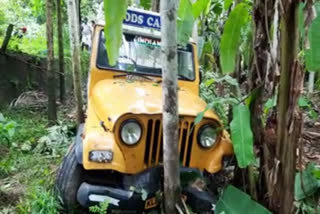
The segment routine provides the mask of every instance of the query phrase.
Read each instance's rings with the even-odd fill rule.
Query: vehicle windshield
[[[110,69],[120,71],[133,72],[141,74],[161,76],[161,53],[160,40],[148,37],[130,34],[123,34],[122,44],[119,53],[119,57],[115,66],[109,65],[105,45],[105,41],[104,32],[101,30],[99,43],[97,63],[97,67],[104,69]],[[195,78],[193,60],[192,46],[189,43],[186,48],[178,48],[178,76],[180,80],[188,80],[193,81]]]

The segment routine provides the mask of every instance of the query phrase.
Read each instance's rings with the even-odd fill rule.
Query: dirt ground
[[[312,162],[318,164],[316,165],[320,165],[320,116],[316,119],[318,120],[311,120],[308,116],[308,111],[304,111],[304,122],[302,138],[301,143],[303,148],[301,154],[303,167],[305,167],[307,163],[311,163]],[[313,95],[311,99],[312,105],[313,110],[319,115],[320,115],[320,98],[320,93],[316,93],[318,94]]]

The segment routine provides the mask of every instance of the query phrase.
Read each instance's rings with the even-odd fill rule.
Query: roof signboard
[[[126,16],[123,22],[124,24],[138,27],[147,28],[156,30],[160,31],[161,27],[160,18],[159,14],[152,12],[142,10],[132,9],[128,8],[126,15]]]

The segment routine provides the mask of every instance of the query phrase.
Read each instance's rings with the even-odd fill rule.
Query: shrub
[[[15,121],[9,120],[8,120],[4,117],[2,113],[0,113],[0,144],[4,139],[7,143],[8,147],[12,146],[11,145],[11,143],[12,137],[13,137],[15,133],[16,127],[17,126]]]

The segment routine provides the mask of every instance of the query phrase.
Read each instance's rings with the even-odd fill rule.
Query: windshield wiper
[[[134,67],[134,71],[126,72],[124,73],[126,74],[118,74],[113,76],[113,78],[123,77],[126,76],[126,77],[130,75],[133,75],[145,78],[145,79],[153,81],[154,80],[146,76],[143,75],[145,74],[137,73],[137,65],[136,61],[131,58],[127,56],[119,56],[119,58],[122,58],[130,60],[133,63]]]
[[[181,80],[185,80],[192,81],[192,80],[180,74],[178,74],[178,79]],[[159,80],[155,83],[159,83],[158,84],[162,83],[162,79]]]
[[[144,75],[144,74],[133,72],[125,72],[125,74],[118,74],[113,76],[113,78],[124,77],[130,76],[130,75],[142,77],[145,79],[152,81],[153,81],[153,79]]]

